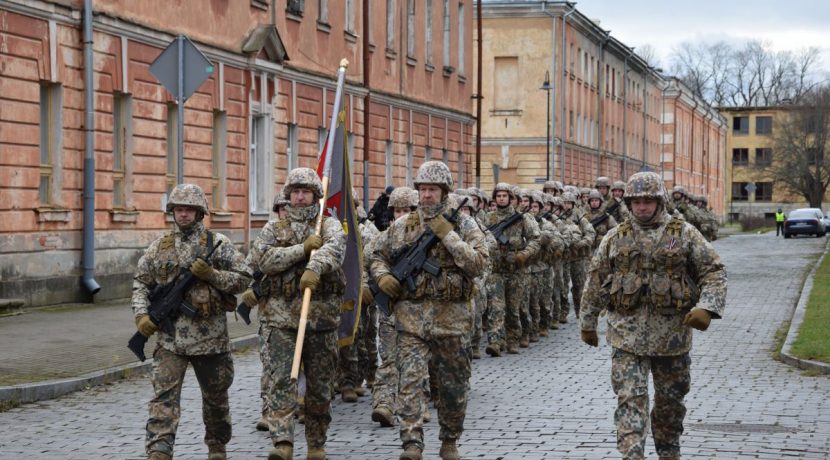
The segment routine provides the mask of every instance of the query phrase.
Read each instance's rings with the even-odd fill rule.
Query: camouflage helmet
[[[283,188],[283,195],[285,198],[290,200],[290,193],[296,188],[305,188],[309,189],[313,192],[315,199],[319,199],[323,197],[322,182],[314,169],[303,167],[292,169],[288,174],[285,185]]]
[[[511,192],[513,197],[517,199],[520,199],[521,195],[521,188],[516,185],[511,185]]]
[[[476,187],[471,187],[467,189],[471,196],[474,196],[478,198],[481,202],[487,201],[487,197],[486,196],[480,188]]]
[[[492,199],[495,200],[496,194],[498,191],[507,192],[511,199],[513,197],[513,190],[511,184],[504,182],[499,182],[494,188],[492,194]]]
[[[604,187],[609,187],[611,186],[611,182],[609,178],[605,176],[601,176],[596,178],[595,184],[595,188]]]
[[[555,197],[552,194],[548,193],[543,193],[544,203],[547,204],[553,204],[554,200]]]
[[[275,195],[273,202],[272,209],[273,212],[278,212],[281,207],[287,206],[291,202],[285,198],[282,193]]]
[[[555,196],[552,201],[552,205],[555,207],[563,208],[563,204],[564,204],[563,200],[561,196]]]
[[[563,192],[568,192],[572,194],[573,194],[575,198],[579,193],[579,189],[576,187],[571,185],[567,185],[562,188]]]
[[[538,190],[532,190],[529,194],[529,198],[534,202],[535,202],[540,205],[540,207],[544,205],[546,201],[543,192]]]
[[[554,189],[554,190],[558,190],[558,188],[556,184],[556,181],[549,180],[545,182],[543,186],[543,190]]]
[[[553,181],[555,189],[560,192],[562,192],[564,188],[563,183],[560,181]]]
[[[520,187],[519,192],[517,195],[520,199],[529,198],[530,198],[530,190],[525,188],[521,188]]]
[[[206,197],[202,189],[196,184],[183,183],[178,185],[171,191],[167,201],[166,208],[166,212],[172,212],[175,206],[186,206],[195,208],[203,214],[208,214],[208,205]]]
[[[458,206],[466,197],[453,192],[450,192],[447,196],[447,206],[453,209],[458,207]]]
[[[625,198],[628,203],[634,198],[642,197],[645,198],[652,198],[660,200],[664,202],[667,196],[665,185],[659,174],[652,172],[638,172],[631,176],[627,183],[625,191]]]
[[[594,189],[588,193],[588,197],[589,201],[592,199],[598,199],[601,203],[603,200],[603,198],[601,194],[598,190]]]
[[[579,195],[582,196],[588,196],[593,189],[585,187],[583,187],[579,189]]]
[[[708,198],[706,195],[702,194],[698,196],[699,200],[700,201],[705,205],[703,206],[708,206]]]
[[[561,199],[563,203],[569,202],[575,205],[577,201],[577,199],[575,195],[571,192],[570,191],[566,191],[561,195]]]
[[[688,196],[687,192],[684,187],[679,185],[675,185],[672,190],[672,194],[677,193],[679,193],[684,196]]]
[[[418,170],[414,183],[416,189],[420,184],[432,184],[439,185],[447,194],[453,189],[454,184],[451,173],[447,165],[440,161],[427,161],[422,164]]]
[[[401,186],[393,190],[389,197],[388,206],[390,208],[410,208],[418,206],[418,196],[417,191],[405,186]]]
[[[626,183],[623,181],[614,181],[611,190],[620,190],[625,191]]]

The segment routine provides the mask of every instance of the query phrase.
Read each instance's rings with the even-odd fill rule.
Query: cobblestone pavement
[[[682,441],[684,458],[829,458],[830,450],[830,378],[809,377],[770,358],[775,331],[790,318],[805,272],[825,245],[825,239],[776,240],[768,235],[731,236],[716,243],[729,271],[729,295],[725,318],[715,322],[708,332],[697,334],[693,357],[693,387],[688,399],[687,429]],[[580,344],[574,321],[520,354],[475,361],[470,405],[460,449],[463,458],[504,459],[617,458],[612,418],[615,401],[610,385],[610,349],[603,344],[598,350]],[[64,458],[69,459],[109,458],[142,459],[146,405],[152,393],[148,379],[139,378],[0,413],[0,459]],[[356,404],[336,403],[327,449],[332,459],[392,459],[400,453],[397,429],[383,429],[369,420],[370,400],[366,396]],[[260,411],[258,354],[250,350],[236,356],[236,380],[231,390],[235,435],[228,447],[230,459],[264,458],[271,445],[266,435],[253,430]],[[176,444],[177,459],[206,458],[197,383],[190,372],[183,393],[183,413]],[[426,426],[427,458],[438,458],[437,418],[433,408],[433,421]],[[304,457],[305,443],[300,430],[296,452],[299,458]],[[656,457],[650,444],[649,457]]]

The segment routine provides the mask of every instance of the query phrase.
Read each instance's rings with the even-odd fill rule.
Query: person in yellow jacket
[[[775,215],[776,225],[776,237],[780,236],[779,235],[779,231],[783,237],[784,231],[784,224],[786,217],[781,208],[778,209]]]

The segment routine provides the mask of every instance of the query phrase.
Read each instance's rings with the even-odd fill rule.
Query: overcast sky
[[[657,52],[661,64],[668,67],[668,57],[674,46],[685,41],[713,41],[741,42],[755,38],[770,42],[774,50],[799,50],[806,47],[815,46],[822,50],[821,67],[830,70],[830,0],[681,0],[578,0],[577,9],[588,18],[600,20],[600,26],[626,45],[639,47],[650,43]]]

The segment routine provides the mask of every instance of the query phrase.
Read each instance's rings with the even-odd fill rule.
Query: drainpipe
[[[557,75],[556,56],[555,50],[556,42],[557,19],[559,16],[552,13],[548,10],[547,1],[543,5],[543,12],[551,17],[551,54],[550,73],[553,77],[552,84],[555,85]],[[556,129],[555,123],[556,101],[556,94],[555,87],[553,91],[547,91],[546,96],[550,98],[550,125],[547,126],[548,134],[551,138],[555,135]],[[549,158],[551,169],[548,173],[550,177],[555,179],[555,157]],[[555,155],[556,145],[555,139],[551,139],[554,142],[553,151]]]
[[[624,58],[623,87],[623,172],[622,176],[627,179],[628,175],[627,171],[628,155],[628,142],[627,121],[628,103],[627,99],[628,91],[628,72],[629,70],[627,64],[628,60],[633,54],[633,48],[629,48],[629,54]]]
[[[363,26],[362,49],[364,84],[366,92],[364,99],[363,122],[363,196],[364,208],[368,214],[369,194],[369,175],[368,171],[369,167],[370,145],[370,124],[371,90],[370,80],[371,72],[371,59],[369,37],[370,0],[363,0],[363,7],[362,16]]]
[[[92,12],[92,0],[84,0],[83,34],[84,38],[84,78],[85,100],[85,121],[84,125],[85,139],[83,206],[83,251],[82,256],[83,270],[82,285],[92,296],[100,290],[100,286],[94,278],[95,262],[94,220],[95,202],[95,170],[94,147],[94,89],[93,76],[94,70]]]
[[[597,177],[602,176],[602,161],[604,157],[602,147],[603,135],[603,107],[604,95],[602,91],[603,87],[603,76],[607,79],[607,75],[603,74],[603,67],[605,46],[610,39],[610,31],[604,31],[605,37],[600,40],[598,49],[596,73],[596,85],[597,105],[596,122],[597,126],[596,133],[596,140],[597,144],[596,148],[598,161],[597,170]]]
[[[482,102],[483,98],[482,94],[483,62],[482,64],[483,54],[483,47],[482,24],[483,20],[482,15],[482,1],[476,1],[477,14],[477,70],[476,68],[477,75],[476,104],[476,134],[475,157],[475,182],[478,189],[481,185],[481,131],[482,109]],[[463,146],[463,139],[461,143]]]
[[[570,10],[562,16],[562,50],[561,54],[562,58],[562,68],[560,86],[560,98],[561,102],[560,123],[560,141],[558,144],[560,151],[560,180],[565,184],[565,161],[564,154],[565,132],[565,83],[567,76],[568,69],[566,61],[566,26],[568,17],[576,12],[575,3],[568,3]]]

